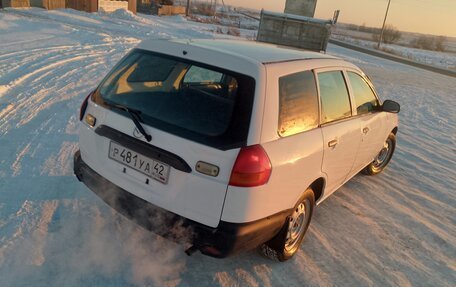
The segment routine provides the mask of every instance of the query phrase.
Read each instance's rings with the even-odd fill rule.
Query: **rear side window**
[[[357,74],[352,72],[348,72],[348,76],[353,90],[354,96],[355,105],[357,110],[357,114],[365,114],[374,111],[379,107],[379,103],[374,93],[369,85],[364,78]]]
[[[175,67],[175,62],[170,60],[164,59],[159,59],[148,57],[145,55],[138,55],[137,57],[133,57],[135,61],[132,67],[132,70],[128,78],[128,82],[157,82],[164,81]]]
[[[188,71],[185,76],[184,81],[184,83],[219,83],[222,81],[223,75],[222,73],[216,72],[212,70],[207,69],[196,66],[192,66]]]
[[[343,75],[341,71],[332,71],[330,72],[324,72],[318,73],[318,79],[320,91],[322,120],[321,118],[322,123],[326,123],[334,121],[348,117],[352,115],[349,96],[346,84]]]
[[[279,79],[279,127],[278,132],[280,136],[287,136],[312,129],[318,126],[318,116],[319,112],[318,101],[318,97],[315,79],[312,71],[306,71],[284,76]]]
[[[204,64],[141,50],[135,49],[118,65],[111,72],[101,84],[95,96],[95,101],[108,108],[114,105],[119,104],[138,111],[144,123],[153,127],[220,149],[228,149],[242,146],[246,144],[253,102],[255,83],[254,79],[248,76]],[[118,113],[125,113],[121,110],[111,109]]]

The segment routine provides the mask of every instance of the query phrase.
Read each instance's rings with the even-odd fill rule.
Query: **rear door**
[[[324,152],[322,166],[322,171],[327,175],[327,180],[325,190],[325,197],[334,191],[343,184],[352,168],[361,139],[359,131],[359,122],[352,119],[352,106],[350,100],[347,86],[345,81],[343,72],[340,70],[319,70],[317,74],[318,83],[321,107],[321,128],[323,135],[323,148]]]
[[[84,161],[96,171],[112,182],[126,190],[158,206],[177,214],[215,228],[219,222],[232,167],[240,148],[246,144],[255,86],[255,81],[250,77],[221,69],[157,54],[138,51],[125,58],[107,77],[102,83],[90,102],[87,111],[97,119],[94,128],[84,127],[81,132],[81,154]],[[145,132],[153,137],[149,143],[132,117],[137,118]]]

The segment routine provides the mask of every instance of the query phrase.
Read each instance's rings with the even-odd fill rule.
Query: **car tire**
[[[298,251],[302,241],[309,226],[315,205],[315,199],[313,190],[309,187],[303,194],[291,213],[287,218],[282,228],[277,235],[267,242],[260,246],[260,250],[264,256],[276,260],[283,262],[289,259]]]
[[[395,150],[396,144],[396,137],[394,133],[390,133],[390,134],[385,142],[383,147],[372,162],[364,168],[363,173],[369,175],[375,175],[383,171],[383,169],[387,166],[390,161]]]

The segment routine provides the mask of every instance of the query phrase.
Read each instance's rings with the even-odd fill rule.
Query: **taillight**
[[[89,98],[93,95],[94,91],[92,91],[84,100],[82,104],[81,105],[80,110],[80,114],[79,118],[81,122],[83,118],[86,110],[87,108]]]
[[[248,187],[259,186],[267,183],[271,174],[272,168],[269,158],[267,154],[261,145],[250,146],[241,148],[234,165],[231,175],[229,185],[243,187]]]

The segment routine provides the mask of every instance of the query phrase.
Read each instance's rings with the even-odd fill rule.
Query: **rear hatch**
[[[182,216],[212,227],[217,227],[220,219],[231,170],[240,148],[246,145],[249,128],[256,82],[252,77],[197,62],[138,49],[131,52],[111,71],[91,97],[85,114],[95,117],[93,127],[86,124],[81,128],[80,141],[82,159],[97,172],[120,187],[156,205]]]

